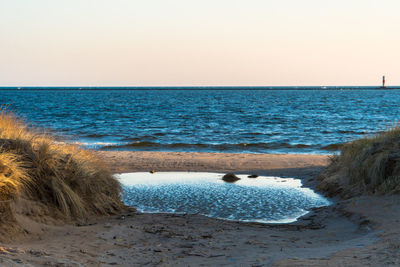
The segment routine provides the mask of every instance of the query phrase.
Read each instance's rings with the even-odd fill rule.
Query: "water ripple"
[[[224,182],[220,179],[224,175],[215,173],[187,173],[183,172],[165,173],[160,172],[155,174],[145,173],[132,173],[122,174],[117,176],[124,186],[124,195],[123,199],[126,204],[135,207],[141,212],[197,213],[212,217],[232,220],[270,223],[277,222],[291,222],[303,215],[311,208],[329,205],[329,201],[310,189],[301,187],[301,181],[297,179],[259,176],[256,180],[249,178],[245,175],[237,175],[242,179],[234,184]]]

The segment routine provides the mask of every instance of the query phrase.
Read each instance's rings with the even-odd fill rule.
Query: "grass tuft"
[[[368,137],[353,141],[342,146],[340,155],[331,156],[331,162],[327,169],[321,174],[320,179],[319,189],[328,193],[329,197],[337,195],[346,198],[364,194],[391,194],[400,193],[400,126],[397,125],[384,132],[378,134],[372,137]]]
[[[117,213],[124,207],[120,199],[121,187],[119,183],[105,166],[92,151],[86,150],[73,145],[58,142],[51,136],[30,128],[25,123],[3,109],[0,113],[0,203],[6,203],[23,198],[33,202],[39,202],[56,211],[67,219],[85,219],[92,215],[103,215]],[[4,221],[4,213],[0,219]]]

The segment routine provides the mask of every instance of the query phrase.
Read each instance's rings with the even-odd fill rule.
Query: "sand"
[[[65,224],[56,221],[43,223],[36,222],[27,216],[19,215],[18,219],[24,226],[26,234],[3,242],[0,249],[0,266],[198,266],[400,266],[400,197],[396,196],[379,197],[369,196],[343,200],[333,199],[334,205],[316,209],[296,222],[289,224],[271,224],[243,223],[219,220],[199,215],[142,214],[132,210],[128,210],[122,214],[105,218],[92,218],[88,221]],[[142,171],[197,171],[251,173],[301,178],[306,185],[314,188],[317,182],[315,178],[328,162],[328,156],[314,155],[235,154],[160,152],[99,152],[115,173]]]

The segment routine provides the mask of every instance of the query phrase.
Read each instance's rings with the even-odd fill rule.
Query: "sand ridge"
[[[310,174],[323,167],[328,164],[329,156],[323,155],[293,154],[257,154],[235,153],[211,153],[189,152],[155,152],[145,151],[141,152],[125,151],[97,151],[99,156],[109,163],[111,170],[116,173],[121,172],[154,171],[183,171],[226,172],[244,173],[245,172],[258,172],[264,174],[268,173],[271,175],[300,177],[304,174]]]

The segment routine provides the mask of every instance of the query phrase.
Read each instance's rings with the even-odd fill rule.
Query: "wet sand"
[[[50,224],[35,222],[29,216],[17,215],[27,234],[1,244],[0,253],[0,266],[196,266],[395,266],[400,264],[400,196],[382,197],[370,196],[354,198],[349,200],[334,200],[335,205],[316,209],[295,223],[269,225],[265,224],[232,222],[214,219],[199,215],[142,214],[130,209],[120,215],[106,218],[92,218],[86,222],[77,222],[66,225],[56,221]],[[139,171],[200,171],[249,173],[301,178],[307,186],[314,187],[317,182],[316,176],[327,163],[327,156],[313,155],[226,154],[208,153],[150,152],[98,152],[115,173]]]

